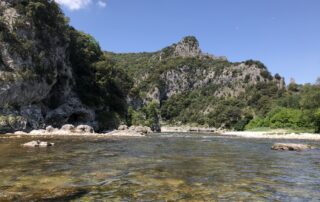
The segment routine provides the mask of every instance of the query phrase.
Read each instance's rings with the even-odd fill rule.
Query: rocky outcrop
[[[173,95],[206,87],[211,86],[211,88],[216,88],[216,90],[212,96],[219,97],[236,97],[245,91],[248,86],[257,84],[258,83],[265,83],[276,82],[279,89],[283,89],[285,85],[283,79],[278,80],[270,76],[265,75],[268,70],[259,68],[256,64],[251,65],[243,63],[236,64],[226,63],[224,69],[221,71],[217,71],[215,67],[204,69],[186,65],[166,71],[159,76],[163,84],[161,91],[159,89],[156,85],[150,88],[148,93],[146,93],[146,100],[154,100],[160,102],[164,99],[170,98]]]
[[[190,36],[182,39],[174,48],[174,50],[173,55],[177,57],[194,57],[201,56],[202,54],[202,52],[199,46],[199,42],[198,41],[195,37]]]
[[[37,16],[31,16],[38,10],[31,10],[27,16],[23,9],[32,9],[32,6],[25,5],[31,2],[24,3],[23,7],[18,5],[23,1],[15,0],[3,0],[0,5],[0,32],[1,32],[0,47],[0,116],[14,115],[22,120],[15,124],[5,124],[1,121],[0,130],[7,132],[18,130],[29,130],[41,128],[48,124],[58,127],[66,123],[96,125],[94,111],[82,103],[74,92],[75,80],[68,56],[69,37],[66,33],[67,25],[64,24],[63,18],[58,18],[64,15],[56,11],[52,10],[52,15],[57,15],[54,20],[57,22],[49,22]],[[44,5],[51,11],[50,4],[44,1]]]
[[[210,58],[216,60],[221,60],[226,62],[227,58],[223,56],[219,57],[207,53],[203,53],[200,47],[199,42],[196,37],[192,36],[186,36],[180,41],[176,44],[172,44],[172,45],[165,48],[160,51],[160,58],[159,56],[160,61],[165,58],[172,58],[179,57],[186,58],[191,57],[206,58]]]
[[[275,143],[272,147],[271,149],[273,150],[284,151],[303,151],[312,149],[312,146],[303,144],[298,144],[282,143]]]

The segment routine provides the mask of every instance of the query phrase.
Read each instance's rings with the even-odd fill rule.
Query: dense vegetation
[[[265,116],[259,116],[252,120],[245,128],[249,129],[261,127],[280,128],[305,129],[313,129],[317,132],[320,132],[320,122],[319,118],[320,106],[320,86],[316,84],[297,85],[293,83],[289,85],[288,91],[286,91],[284,95],[276,99],[272,110],[269,110]]]
[[[278,83],[275,81],[282,79],[279,74],[271,75],[264,64],[258,61],[248,60],[243,63],[247,65],[253,65],[262,70],[256,84],[249,84],[250,75],[246,75],[244,82],[246,87],[244,92],[237,96],[225,96],[221,97],[213,96],[223,86],[211,84],[198,89],[191,89],[187,91],[176,94],[169,98],[161,97],[159,103],[150,100],[154,109],[152,114],[147,110],[150,104],[143,104],[139,106],[130,107],[128,114],[128,123],[133,124],[152,125],[161,118],[163,124],[181,125],[179,124],[197,125],[238,130],[261,128],[282,128],[298,130],[313,130],[319,132],[320,125],[319,114],[320,96],[319,98],[320,89],[319,85],[306,84],[306,85],[289,84],[287,88],[279,88]],[[213,69],[218,77],[228,66],[239,63],[231,63],[227,61],[219,60],[213,60],[207,57],[201,58],[159,58],[160,52],[153,53],[143,53],[121,54],[105,53],[115,60],[115,65],[120,68],[124,69],[137,80],[134,87],[129,93],[133,97],[139,97],[145,101],[149,101],[146,95],[149,89],[156,86],[161,90],[164,86],[164,82],[160,75],[166,71],[179,69],[179,67],[188,66],[189,70],[189,76],[193,77],[197,70]],[[232,71],[232,77],[242,73]],[[167,52],[170,47],[161,50]],[[146,79],[140,79],[147,75]]]
[[[55,2],[46,0],[31,0],[29,1],[20,1],[14,5],[18,12],[34,23],[36,29],[35,34],[41,43],[19,37],[15,32],[11,32],[0,17],[0,41],[10,42],[10,48],[27,55],[31,49],[40,52],[32,59],[37,64],[34,72],[30,72],[27,67],[22,67],[20,77],[12,78],[11,70],[6,68],[0,56],[0,64],[6,70],[2,75],[0,81],[21,78],[46,79],[49,84],[51,77],[44,60],[49,53],[50,47],[55,46],[56,40],[47,40],[48,36],[68,45],[67,53],[74,77],[75,82],[74,89],[83,103],[95,110],[101,129],[108,129],[117,127],[121,122],[130,125],[148,125],[154,130],[159,130],[159,122],[176,125],[182,124],[197,125],[238,130],[261,128],[286,128],[312,130],[320,133],[320,78],[314,84],[298,85],[293,82],[285,88],[279,87],[279,81],[283,78],[278,74],[272,76],[264,64],[258,61],[250,60],[240,63],[232,63],[226,60],[214,58],[208,55],[193,57],[184,57],[174,54],[176,43],[157,52],[147,53],[116,54],[102,51],[97,41],[89,35],[78,31],[68,25],[68,21]],[[176,74],[181,77],[174,82],[178,92],[169,97],[166,93],[169,87],[166,78],[167,73]],[[0,116],[0,124],[13,125],[17,122],[21,122],[22,117]],[[244,70],[233,68],[240,64],[258,69],[259,74],[245,72]],[[183,41],[193,47],[199,46],[198,42],[195,37],[186,37]],[[208,72],[214,72],[212,78],[197,87],[192,86],[198,81],[205,80]],[[28,29],[24,19],[19,19],[14,28]],[[156,99],[149,94],[154,88],[159,91]],[[221,82],[214,82],[220,79]]]
[[[114,61],[103,54],[98,43],[89,35],[75,30],[71,28],[70,31],[70,60],[75,73],[76,85],[76,91],[83,102],[89,106],[95,108],[98,115],[99,127],[104,129],[113,128],[119,125],[120,121],[125,119],[127,112],[127,105],[126,98],[128,93],[132,86],[132,82],[124,70],[115,66]]]

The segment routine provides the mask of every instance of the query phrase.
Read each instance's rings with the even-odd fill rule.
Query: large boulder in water
[[[312,146],[304,144],[300,144],[284,143],[275,143],[271,148],[272,150],[285,151],[303,151],[307,150],[312,149]]]

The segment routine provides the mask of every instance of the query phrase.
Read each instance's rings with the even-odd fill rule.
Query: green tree
[[[103,54],[98,43],[91,36],[81,32],[76,31],[75,29],[71,28],[70,31],[70,40],[71,38],[69,49],[70,55],[70,59],[73,69],[75,77],[76,85],[76,90],[81,100],[86,104],[90,106],[96,106],[100,105],[103,101],[98,95],[100,91],[98,86],[95,80],[95,71],[92,65],[97,62],[102,60]]]
[[[316,133],[320,133],[320,108],[318,108],[315,113],[314,115],[315,119],[314,126],[315,124],[315,131]]]
[[[316,86],[320,86],[320,78],[319,76],[316,80],[315,84]]]
[[[300,104],[303,109],[315,109],[319,107],[320,107],[320,88],[319,86],[309,85],[311,84],[307,84],[303,86],[301,92],[302,90],[301,95]]]

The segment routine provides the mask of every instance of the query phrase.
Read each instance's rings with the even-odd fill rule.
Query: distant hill
[[[285,90],[285,86],[284,79],[278,75],[273,76],[261,62],[250,60],[244,62],[234,63],[229,62],[226,57],[217,57],[209,54],[203,53],[196,38],[192,36],[187,36],[177,43],[152,53],[139,53],[117,54],[106,52],[107,57],[115,61],[117,68],[125,69],[132,77],[134,82],[134,86],[128,98],[129,103],[133,108],[138,111],[148,104],[153,102],[157,103],[162,115],[158,117],[164,121],[174,124],[206,124],[212,126],[219,127],[224,126],[229,128],[242,121],[248,121],[258,114],[264,115],[270,106],[268,105],[263,107],[250,105],[250,101],[255,98],[256,94],[261,93],[260,99],[280,96]],[[235,114],[236,117],[229,116],[228,120],[219,120],[222,114],[216,110],[229,110],[225,113]],[[265,92],[257,92],[259,88],[265,89]]]

